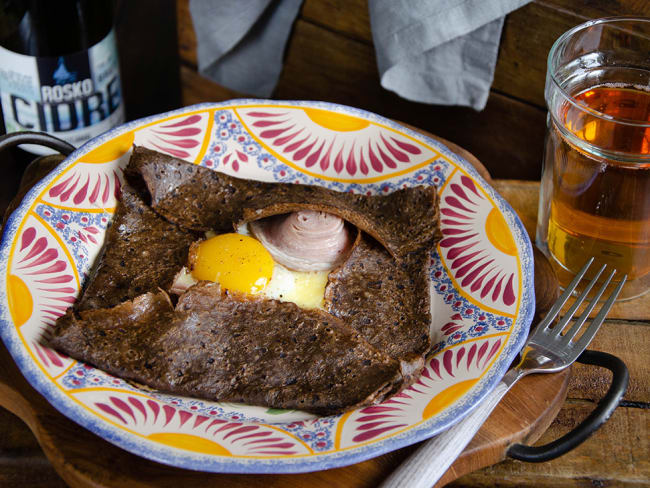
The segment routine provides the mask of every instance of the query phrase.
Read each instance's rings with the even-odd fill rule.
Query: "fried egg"
[[[223,234],[210,237],[198,244],[190,255],[190,263],[191,275],[194,280],[206,280],[219,282],[223,288],[251,295],[292,302],[303,308],[322,308],[324,303],[324,293],[327,282],[329,271],[312,271],[308,272],[291,270],[274,260],[271,254],[260,241],[250,235],[246,226],[238,228],[238,233]]]

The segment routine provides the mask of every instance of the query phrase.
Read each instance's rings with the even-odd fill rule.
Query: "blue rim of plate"
[[[392,437],[352,449],[313,455],[305,458],[253,459],[209,455],[180,450],[143,439],[113,426],[72,401],[56,388],[41,372],[24,349],[14,331],[15,327],[8,311],[6,288],[0,288],[0,335],[15,362],[26,379],[56,409],[65,416],[105,440],[136,455],[173,467],[214,473],[271,474],[311,472],[355,464],[424,440],[443,431],[470,413],[494,389],[518,354],[526,340],[535,309],[532,244],[522,223],[513,209],[483,178],[472,165],[450,150],[442,143],[382,116],[360,109],[327,102],[307,101],[276,101],[253,99],[237,99],[219,103],[203,103],[135,120],[114,128],[92,139],[77,149],[29,191],[5,223],[0,244],[0,275],[4,276],[7,270],[9,248],[20,223],[34,200],[48,184],[80,156],[124,132],[162,118],[204,109],[246,105],[267,104],[305,106],[354,114],[382,124],[425,142],[460,166],[477,181],[503,214],[517,244],[522,270],[521,303],[518,316],[513,321],[512,331],[506,344],[490,368],[470,391],[443,412],[412,428]]]

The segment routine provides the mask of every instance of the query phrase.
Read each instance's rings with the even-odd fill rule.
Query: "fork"
[[[550,373],[559,371],[571,365],[586,348],[599,329],[617,297],[626,280],[624,276],[579,339],[573,341],[617,271],[613,270],[570,329],[563,336],[562,331],[573,317],[607,266],[602,266],[595,276],[588,284],[566,313],[555,326],[551,327],[562,308],[577,287],[594,260],[593,256],[579,272],[537,326],[522,349],[520,362],[507,372],[495,389],[490,393],[476,410],[441,434],[427,441],[407,459],[381,484],[381,488],[429,488],[435,484],[465,448],[512,385],[524,376],[533,373]]]

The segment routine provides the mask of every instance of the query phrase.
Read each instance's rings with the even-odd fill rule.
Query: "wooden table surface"
[[[448,485],[460,487],[477,487],[490,486],[505,487],[650,486],[650,364],[647,359],[650,348],[650,293],[644,297],[616,305],[590,348],[611,353],[621,358],[628,366],[630,373],[630,384],[623,402],[608,422],[592,437],[573,451],[554,461],[538,464],[531,464],[509,460],[464,476]],[[19,419],[7,411],[0,408],[0,487],[15,487],[66,486],[53,469],[27,426]],[[566,433],[584,418],[604,394],[609,384],[609,372],[599,368],[577,364],[574,368],[566,401],[558,416],[538,443],[545,443]],[[534,231],[539,184],[535,182],[511,180],[496,180],[493,185],[515,207],[531,236]]]

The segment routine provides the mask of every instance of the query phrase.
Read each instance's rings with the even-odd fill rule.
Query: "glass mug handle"
[[[67,142],[43,132],[27,131],[21,131],[7,134],[0,137],[0,152],[12,147],[24,144],[32,144],[44,146],[57,151],[66,156],[72,153],[76,148]]]

